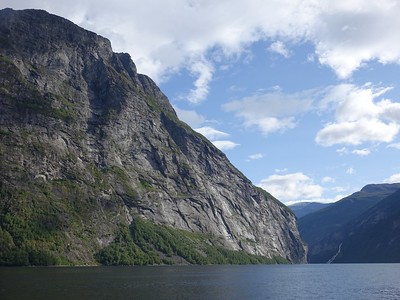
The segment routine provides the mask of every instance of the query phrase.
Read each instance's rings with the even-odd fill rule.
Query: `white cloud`
[[[390,144],[386,147],[393,148],[400,150],[400,143],[392,143],[394,144]]]
[[[332,68],[340,78],[346,78],[369,61],[376,61],[383,64],[400,62],[400,36],[397,31],[400,26],[400,2],[391,0],[341,0],[335,1],[295,0],[247,0],[193,1],[185,0],[155,1],[121,0],[116,3],[104,0],[71,0],[67,2],[35,0],[2,0],[2,6],[20,9],[25,8],[42,8],[70,19],[82,26],[110,38],[116,51],[129,52],[138,66],[138,70],[149,75],[158,82],[163,80],[172,72],[186,69],[194,73],[194,88],[188,95],[189,101],[198,102],[207,96],[214,69],[214,57],[218,57],[218,63],[232,56],[244,53],[253,42],[267,39],[288,41],[292,44],[297,43],[309,42],[315,46],[314,60]],[[272,48],[286,56],[285,47],[276,42]]]
[[[194,130],[198,132],[204,136],[212,142],[216,147],[222,151],[226,150],[230,150],[235,148],[240,145],[240,144],[227,140],[220,140],[225,139],[231,135],[227,133],[222,131],[221,131],[209,126],[205,126],[197,128],[196,127],[203,124],[206,120],[205,117],[192,110],[182,110],[175,106],[174,108],[176,111],[179,118],[183,121],[190,125]]]
[[[391,143],[400,131],[400,103],[382,97],[393,88],[389,87],[378,87],[368,83],[362,86],[357,86],[353,84],[341,84],[323,89],[306,90],[298,93],[286,94],[279,90],[257,94],[227,103],[223,105],[225,111],[232,112],[239,118],[243,120],[243,125],[247,127],[255,127],[266,135],[276,132],[283,132],[297,126],[299,116],[317,109],[320,115],[325,114],[329,117],[332,113],[333,120],[325,124],[317,133],[315,139],[316,143],[323,146],[331,146],[339,144],[350,145],[360,145],[364,143]],[[352,154],[363,155],[369,155],[371,150],[354,150]],[[344,147],[336,151],[341,155],[350,153],[348,149]]]
[[[241,144],[239,144],[229,140],[224,140],[230,136],[229,134],[208,126],[203,126],[205,127],[198,128],[194,130],[198,132],[201,134],[211,141],[214,145],[215,146],[222,151],[226,150],[230,150],[235,148]],[[225,139],[223,140],[220,139]]]
[[[396,173],[398,174],[394,174],[392,175],[388,178],[383,181],[386,183],[399,183],[400,181],[400,173]]]
[[[258,94],[230,102],[223,105],[225,111],[232,112],[238,117],[244,120],[244,125],[247,127],[256,126],[265,135],[276,132],[281,132],[296,127],[296,122],[295,117],[312,109],[313,93],[316,92],[311,90],[299,93],[285,94],[280,91],[276,91],[269,93]]]
[[[280,54],[281,55],[286,58],[287,58],[290,56],[290,52],[287,48],[284,43],[280,41],[275,41],[277,42],[272,43],[268,49],[269,51]]]
[[[309,199],[320,198],[323,192],[323,188],[319,185],[313,183],[312,179],[300,172],[283,175],[272,175],[265,179],[261,180],[258,186],[266,190],[279,200],[284,202],[291,201]]]
[[[400,58],[400,38],[391,28],[397,28],[400,24],[399,19],[395,17],[398,13],[400,8],[399,2],[389,0],[377,1],[368,1],[368,5],[365,1],[358,0],[344,1],[327,1],[322,4],[319,11],[318,22],[320,25],[318,29],[314,28],[316,51],[320,62],[329,66],[334,69],[339,77],[344,78],[348,77],[365,62],[376,60],[382,63],[397,63]]]
[[[351,153],[356,155],[363,156],[369,156],[367,155],[371,154],[371,150],[367,148],[363,148],[365,149],[355,149],[351,151]],[[348,148],[344,147],[341,148],[336,150],[336,152],[340,155],[346,155],[350,153],[350,150]]]
[[[189,93],[187,97],[188,101],[192,103],[198,103],[202,101],[207,97],[209,90],[209,84],[211,81],[213,76],[214,68],[210,62],[207,62],[204,58],[202,60],[195,62],[190,66],[190,70],[195,77],[197,74],[197,78],[194,83],[194,87]]]
[[[391,88],[377,88],[367,84],[361,87],[350,84],[341,84],[327,89],[323,98],[320,104],[321,111],[335,110],[334,122],[327,123],[317,134],[316,138],[316,142],[323,146],[331,146],[337,144],[359,145],[366,142],[383,142],[388,143],[392,141],[398,133],[400,129],[400,103],[394,102],[387,99],[376,101],[376,99],[386,93]]]
[[[256,154],[249,155],[248,159],[251,160],[258,160],[264,157],[264,154],[260,153],[256,153]]]
[[[226,140],[215,140],[217,141],[212,141],[212,142],[217,148],[221,150],[221,151],[234,149],[236,147],[240,145],[234,142]]]
[[[177,114],[179,119],[184,122],[191,126],[193,128],[195,128],[202,125],[205,121],[205,117],[197,113],[196,111],[192,110],[185,110],[181,109],[176,106],[174,106],[174,108]]]
[[[370,149],[356,149],[352,151],[352,153],[360,156],[367,156],[371,153]]]
[[[347,174],[351,175],[355,174],[355,172],[354,168],[351,167],[347,169],[346,172]]]
[[[322,180],[323,183],[334,183],[335,181],[335,179],[331,177],[327,176],[325,177],[323,177]]]
[[[362,119],[358,121],[335,123],[327,124],[323,129],[318,132],[316,139],[317,143],[323,146],[331,146],[337,144],[342,144],[359,145],[365,142],[391,142],[399,130],[399,125],[393,123],[387,124],[375,119],[370,120],[366,119]]]
[[[208,139],[211,140],[215,140],[223,138],[226,138],[230,136],[229,134],[215,129],[211,127],[206,126],[204,127],[203,127],[195,129],[195,131],[196,131],[203,135]]]
[[[342,147],[342,148],[336,150],[336,152],[340,155],[344,155],[349,153],[348,149],[346,147]]]
[[[160,80],[170,73],[185,67],[196,75],[195,87],[188,97],[190,101],[199,102],[207,96],[209,83],[212,79],[213,65],[205,56],[210,49],[215,49],[225,57],[245,51],[247,45],[262,39],[280,37],[294,41],[309,41],[314,44],[319,61],[333,68],[340,77],[347,77],[365,62],[376,60],[382,63],[398,62],[400,58],[400,38],[395,29],[400,25],[398,15],[400,8],[399,2],[388,0],[373,0],[366,3],[359,0],[345,1],[312,1],[290,0],[282,1],[272,0],[268,1],[246,0],[232,2],[227,0],[218,2],[177,0],[166,2],[157,2],[119,1],[118,5],[105,0],[71,1],[67,4],[38,0],[3,0],[4,7],[24,8],[30,7],[43,8],[67,17],[81,25],[111,38],[117,51],[130,51],[141,72],[151,75],[155,80]],[[287,56],[287,49],[280,40],[271,45],[271,49]]]
[[[278,132],[283,132],[289,129],[296,127],[296,122],[295,124],[294,118],[281,118],[281,119],[273,117],[263,117],[265,118],[257,119],[250,119],[245,122],[244,125],[248,127],[254,126],[254,125],[258,127],[258,128],[263,134],[267,135],[271,133]]]

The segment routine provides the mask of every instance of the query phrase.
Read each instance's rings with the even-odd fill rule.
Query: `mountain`
[[[400,263],[400,189],[393,194],[384,199],[357,218],[348,224],[334,237],[341,245],[341,250],[332,262],[339,263]]]
[[[349,223],[353,221],[369,209],[378,203],[382,200],[400,189],[400,184],[371,184],[366,186],[359,191],[332,204],[326,208],[303,217],[298,220],[299,230],[303,239],[307,243],[309,248],[308,257],[308,261],[312,263],[326,263],[337,251],[340,243],[337,243],[336,236],[341,234],[341,230]]]
[[[205,138],[178,119],[167,98],[149,77],[137,73],[135,65],[128,54],[113,52],[109,40],[81,28],[69,21],[40,10],[15,11],[11,9],[0,10],[0,263],[25,265],[58,264],[141,264],[176,263],[241,263],[285,261],[299,263],[306,261],[306,249],[298,233],[295,216],[289,209],[268,193],[256,187],[228,161],[227,157]]]
[[[297,203],[287,206],[293,211],[297,218],[301,218],[304,217],[304,216],[322,209],[327,207],[331,204],[326,203],[310,202],[300,202],[302,203]]]

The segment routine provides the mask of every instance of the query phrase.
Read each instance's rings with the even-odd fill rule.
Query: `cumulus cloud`
[[[318,132],[316,139],[317,143],[323,146],[331,146],[337,144],[344,144],[359,145],[365,142],[391,142],[399,130],[399,125],[394,123],[387,124],[375,119],[367,120],[369,119],[359,119],[361,120],[327,124],[323,129]]]
[[[216,147],[222,151],[226,150],[230,150],[235,148],[241,144],[239,144],[229,140],[225,140],[230,136],[229,134],[215,129],[215,128],[207,126],[203,126],[205,127],[198,128],[194,130],[200,133],[212,142]]]
[[[333,68],[340,78],[344,78],[348,77],[356,70],[362,66],[364,62],[376,60],[382,63],[397,63],[400,58],[400,38],[391,28],[395,28],[400,25],[400,20],[394,17],[399,11],[400,7],[398,2],[389,0],[379,1],[369,1],[367,6],[365,2],[358,0],[350,1],[330,1],[323,2],[319,11],[318,22],[320,25],[318,29],[314,30],[316,44],[316,53],[320,62]]]
[[[312,179],[306,175],[300,172],[296,173],[281,175],[272,175],[265,179],[261,180],[258,186],[268,191],[275,197],[281,201],[285,202],[290,201],[296,201],[308,199],[321,198],[323,191],[323,187],[319,185],[313,183]]]
[[[212,141],[212,142],[214,145],[215,146],[222,151],[226,150],[230,150],[235,148],[240,145],[232,141],[226,140],[215,140],[217,141]]]
[[[350,84],[340,84],[324,88],[307,90],[295,93],[285,93],[281,90],[257,94],[229,102],[222,106],[225,111],[234,113],[236,117],[242,119],[244,127],[254,127],[266,135],[277,132],[282,132],[296,127],[300,117],[307,113],[317,111],[319,115],[324,115],[331,120],[323,125],[316,135],[315,140],[317,144],[324,146],[331,146],[340,144],[357,146],[366,143],[391,143],[400,131],[400,103],[383,97],[393,87],[379,87],[368,83],[361,86]],[[356,150],[352,153],[358,155],[369,155],[371,150]],[[337,150],[339,154],[351,153],[346,147]]]
[[[191,90],[187,96],[188,101],[192,103],[198,103],[202,101],[207,97],[209,90],[209,83],[211,82],[213,74],[213,70],[214,68],[211,63],[208,62],[203,59],[194,63],[190,66],[190,70],[194,76],[198,76],[194,83],[195,87]]]
[[[351,153],[356,155],[363,156],[369,156],[367,155],[371,154],[371,150],[367,148],[361,149],[355,149],[351,151],[347,148],[346,147],[342,147],[342,148],[336,150],[336,152],[340,155],[347,155]]]
[[[260,153],[256,153],[256,154],[249,155],[248,157],[248,161],[254,160],[258,160],[264,157],[264,154]]]
[[[199,1],[185,0],[155,1],[121,0],[114,2],[103,0],[71,0],[67,2],[35,0],[2,0],[2,6],[18,9],[27,8],[42,8],[70,19],[77,24],[110,38],[116,51],[129,52],[138,66],[138,70],[149,75],[158,82],[167,79],[169,74],[185,69],[193,74],[194,88],[188,95],[188,100],[197,103],[206,98],[212,78],[217,57],[219,62],[244,52],[254,42],[265,40],[277,40],[271,46],[272,50],[286,56],[288,52],[281,40],[288,41],[292,44],[308,42],[314,45],[314,52],[309,55],[314,57],[314,61],[329,66],[341,78],[347,78],[356,70],[372,60],[383,64],[400,62],[400,36],[396,30],[400,25],[400,2],[391,0],[342,0],[334,1],[292,0],[241,0]]]
[[[349,153],[349,150],[345,147],[343,147],[336,150],[336,152],[340,155],[344,155]]]
[[[320,109],[324,111],[329,110],[334,110],[334,121],[326,124],[316,135],[316,142],[323,146],[331,146],[337,144],[359,145],[365,142],[383,142],[388,143],[392,141],[398,133],[400,128],[400,104],[387,99],[382,99],[376,102],[376,99],[386,93],[391,88],[378,88],[374,87],[369,84],[359,87],[351,84],[342,84],[336,86],[330,87],[325,91],[325,95],[320,104]]]
[[[226,139],[230,137],[228,133],[221,131],[209,126],[198,127],[205,123],[206,120],[205,117],[199,114],[193,110],[184,110],[179,108],[175,106],[174,109],[175,109],[180,120],[184,121],[192,127],[196,131],[204,136],[212,142],[216,147],[222,151],[229,150],[233,149],[240,145],[240,144],[234,142]]]
[[[390,176],[390,177],[384,180],[385,183],[399,183],[400,181],[400,173],[397,173]]]
[[[221,139],[222,138],[226,138],[230,136],[229,134],[224,132],[220,131],[208,126],[203,126],[205,127],[198,128],[194,130],[204,135],[207,138],[211,140]]]
[[[286,58],[287,58],[290,56],[290,52],[288,48],[286,47],[284,43],[280,41],[275,41],[277,42],[272,43],[268,49],[268,51],[276,53],[281,55]]]
[[[202,125],[206,120],[206,118],[195,111],[193,110],[187,110],[181,109],[176,106],[174,106],[174,108],[176,112],[179,119],[184,122],[191,126],[193,128],[195,128]]]
[[[205,117],[199,114],[193,110],[184,110],[179,108],[175,106],[174,108],[178,115],[179,119],[185,122],[191,126],[197,132],[201,134],[213,143],[216,147],[222,151],[234,149],[241,144],[239,144],[229,140],[227,140],[230,136],[230,134],[216,129],[210,126],[197,127],[203,125],[206,121]]]
[[[298,93],[286,94],[280,91],[274,91],[274,92],[258,94],[230,102],[223,105],[223,109],[229,112],[233,112],[235,115],[243,120],[246,127],[256,126],[263,134],[269,134],[275,132],[281,132],[296,127],[296,121],[295,117],[300,115],[312,109],[313,95],[314,91],[306,91]]]
[[[390,144],[386,147],[393,148],[400,150],[400,143],[392,143],[394,144]]]
[[[325,176],[327,177],[323,177],[322,180],[323,183],[334,183],[335,181],[335,179],[329,176]]]
[[[352,151],[352,153],[360,156],[368,156],[371,152],[371,150],[369,149],[356,149]]]
[[[348,174],[351,175],[355,174],[355,172],[354,168],[350,167],[346,170],[347,175]]]

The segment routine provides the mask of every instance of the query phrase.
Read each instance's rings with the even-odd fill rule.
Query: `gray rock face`
[[[45,218],[61,241],[57,251],[64,251],[66,256],[73,261],[88,263],[93,262],[93,253],[112,242],[119,224],[129,224],[135,217],[142,216],[155,223],[189,231],[210,234],[226,248],[270,257],[281,256],[294,263],[306,262],[306,250],[299,236],[294,215],[271,195],[253,186],[250,181],[231,165],[225,155],[204,138],[179,120],[168,100],[149,77],[137,73],[135,65],[128,54],[113,53],[109,40],[81,28],[66,20],[42,11],[33,10],[17,11],[6,9],[0,11],[0,121],[1,187],[2,191],[1,208],[2,215],[12,214],[32,221],[33,226],[40,226]],[[3,230],[10,227],[3,217]]]

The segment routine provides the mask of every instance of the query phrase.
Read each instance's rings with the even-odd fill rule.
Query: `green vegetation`
[[[138,265],[161,264],[171,264],[175,263],[177,258],[183,258],[187,263],[194,264],[260,264],[287,263],[286,260],[280,257],[268,258],[249,254],[243,251],[235,251],[212,245],[212,237],[202,234],[189,232],[175,229],[166,226],[156,225],[139,217],[134,220],[128,230],[121,230],[119,234],[113,242],[107,247],[101,250],[97,256],[99,263],[106,265]]]
[[[145,100],[148,106],[151,110],[152,111],[156,112],[161,113],[162,111],[155,98],[151,96],[143,94]]]
[[[8,188],[2,186],[0,190],[1,203],[0,212],[0,265],[46,265],[69,264],[68,260],[63,256],[65,244],[63,231],[68,224],[67,215],[71,215],[68,206],[58,201],[54,201],[52,187],[45,182],[38,182],[36,183],[30,183],[25,186],[20,186],[17,190]]]
[[[148,192],[154,191],[155,189],[151,183],[143,179],[141,179],[140,182],[141,185],[143,189],[144,189]]]
[[[58,108],[52,106],[57,98],[61,99],[59,96],[50,94],[41,95],[34,91],[30,96],[23,99],[18,99],[16,103],[17,108],[19,111],[28,112],[28,111],[42,114],[57,119],[63,120],[67,122],[71,122],[75,120],[75,110],[73,104],[64,99],[63,98],[61,102],[62,106]]]
[[[94,241],[100,229],[93,221],[102,218],[111,233],[115,225],[107,224],[107,220],[118,221],[114,218],[120,213],[118,204],[114,197],[107,200],[99,201],[98,195],[107,184],[105,176],[99,172],[97,168],[93,167],[92,174],[95,180],[89,184],[85,182],[65,179],[55,180],[24,180],[22,177],[17,189],[4,184],[0,186],[0,265],[60,265],[81,264],[79,256],[85,255],[90,258],[98,249]],[[71,177],[76,178],[80,175],[71,173]],[[86,257],[83,263],[90,263]],[[73,258],[67,258],[68,254]]]
[[[146,265],[150,264],[159,263],[158,257],[154,256],[154,258],[149,254],[144,253],[133,241],[128,228],[122,228],[118,233],[112,244],[100,251],[96,256],[99,262],[104,265]]]
[[[124,199],[125,203],[129,206],[133,205],[139,198],[139,195],[136,190],[133,189],[130,180],[129,176],[126,171],[122,168],[115,166],[112,167],[104,170],[103,170],[105,174],[114,177],[115,181],[116,181],[115,184],[121,186],[125,194],[124,195]],[[129,204],[127,201],[125,200],[129,200]]]
[[[9,131],[3,130],[1,127],[0,130],[0,137],[1,135],[5,136],[9,136],[11,133]]]
[[[0,265],[15,265],[19,266],[32,265],[56,265],[62,263],[62,259],[58,258],[47,249],[41,249],[34,245],[30,244],[23,245],[22,247],[19,247],[19,241],[14,241],[9,232],[0,228]],[[19,229],[18,225],[19,226],[24,226],[24,224],[15,224],[15,223],[11,225]],[[12,228],[12,230],[16,228]]]
[[[53,265],[60,264],[67,260],[62,257],[55,254],[54,250],[57,250],[57,246],[62,242],[60,234],[48,228],[57,220],[51,215],[47,216],[43,215],[31,220],[27,220],[24,218],[10,214],[6,214],[1,220],[2,224],[0,228],[0,265]]]

